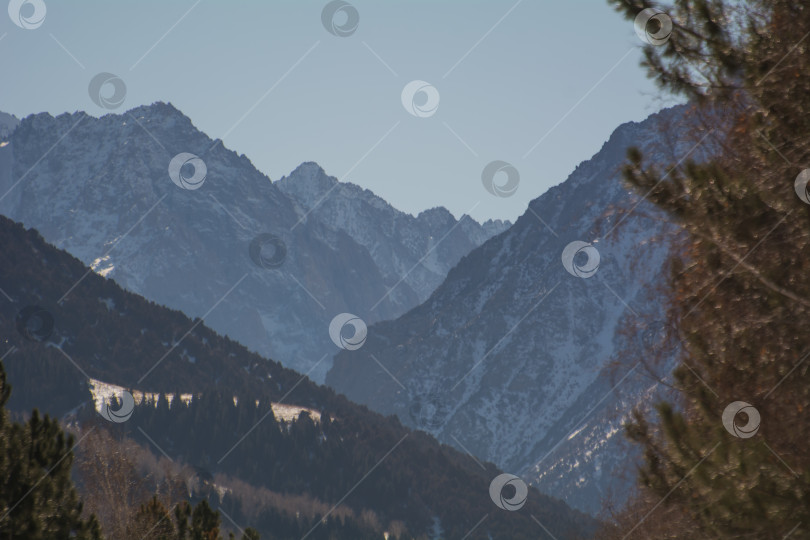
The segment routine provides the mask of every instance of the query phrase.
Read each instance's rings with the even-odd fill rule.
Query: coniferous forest
[[[78,260],[44,243],[38,233],[0,217],[2,245],[9,247],[0,254],[5,286],[26,295],[18,301],[47,312],[49,334],[18,331],[20,312],[15,304],[6,303],[0,312],[9,353],[2,362],[16,390],[5,397],[13,418],[46,427],[49,452],[28,474],[44,474],[65,449],[86,435],[101,450],[83,471],[95,471],[90,480],[70,486],[69,456],[74,455],[84,464],[84,443],[59,463],[65,497],[75,506],[69,526],[97,533],[97,522],[113,498],[115,508],[129,508],[128,516],[103,519],[107,531],[169,522],[155,517],[169,515],[175,528],[195,537],[195,526],[219,530],[219,512],[229,515],[222,529],[248,535],[251,526],[265,538],[377,538],[385,532],[392,538],[419,538],[432,528],[437,515],[448,538],[465,535],[472,517],[487,515],[491,501],[485,488],[497,470],[492,464],[484,470],[470,457],[438,443],[429,435],[403,427],[396,417],[386,418],[357,405],[272,361],[266,360],[180,314],[121,290],[114,282],[89,273],[64,305],[49,304],[87,272]],[[111,423],[98,416],[87,380],[91,379],[162,394],[156,401],[142,401],[124,423]],[[550,530],[566,537],[587,536],[595,527],[595,520],[571,509],[561,502],[537,493],[529,503],[536,519],[548,521]],[[537,525],[532,519],[497,514],[488,518],[510,538],[530,538]],[[305,411],[290,421],[276,420],[270,404],[281,401],[321,412],[317,422]],[[111,485],[92,515],[82,511],[79,493],[91,499],[105,482]],[[189,404],[176,399],[170,407],[165,395],[193,394]],[[137,378],[165,354],[165,358],[139,386]],[[53,419],[44,421],[37,410],[68,421],[63,428]],[[194,327],[177,349],[169,346]],[[148,477],[140,489],[123,489]],[[194,508],[181,506],[182,500],[198,501]],[[375,482],[358,482],[376,471]],[[339,499],[352,491],[351,506]],[[152,454],[166,459],[153,463]],[[190,370],[189,354],[196,359]],[[401,493],[411,494],[406,504]],[[11,509],[9,517],[24,508]]]

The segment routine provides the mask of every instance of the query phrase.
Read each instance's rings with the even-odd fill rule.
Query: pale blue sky
[[[22,117],[30,113],[84,110],[95,116],[107,113],[88,98],[88,81],[99,72],[112,72],[127,84],[126,101],[115,113],[159,100],[171,102],[191,118],[197,127],[247,157],[275,181],[304,161],[317,161],[329,174],[367,187],[400,209],[413,213],[442,204],[457,216],[467,212],[477,219],[498,218],[516,219],[531,200],[565,179],[579,162],[593,155],[619,123],[642,119],[663,106],[659,94],[638,65],[642,46],[632,27],[602,0],[416,1],[350,0],[360,16],[358,29],[349,37],[332,36],[320,22],[325,1],[222,1],[208,0],[70,1],[44,0],[48,13],[40,27],[24,31],[0,10],[0,110]],[[481,182],[481,170],[494,159],[509,162],[520,172],[520,185],[513,196],[499,199],[486,191]],[[402,88],[416,78],[434,85],[441,98],[434,115],[423,118],[410,115],[401,104]]]

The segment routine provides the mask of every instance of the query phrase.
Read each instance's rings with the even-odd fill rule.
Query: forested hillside
[[[263,538],[300,538],[301,531],[312,530],[309,538],[366,538],[397,527],[403,538],[421,538],[438,526],[445,538],[488,538],[536,538],[543,525],[559,539],[588,536],[595,522],[532,489],[521,512],[502,511],[490,500],[489,484],[500,472],[492,465],[480,465],[470,457],[437,443],[430,436],[404,428],[396,418],[385,418],[347,400],[272,361],[266,360],[180,314],[123,291],[113,282],[87,270],[77,259],[46,244],[37,233],[0,217],[0,287],[11,299],[0,304],[0,326],[5,347],[3,361],[14,389],[7,406],[19,417],[37,407],[60,418],[67,414],[80,429],[107,429],[115,440],[131,439],[178,464],[201,468],[208,475],[222,475],[256,489],[311,501],[292,512],[290,503],[246,510],[235,498],[219,493],[211,499],[233,517],[254,516]],[[97,414],[88,388],[89,377],[139,391],[195,395],[190,405],[142,402],[128,418],[110,423]],[[268,410],[274,401],[319,410],[322,419],[317,423],[305,415],[290,423],[277,422]],[[337,522],[329,509],[342,506],[358,518]]]

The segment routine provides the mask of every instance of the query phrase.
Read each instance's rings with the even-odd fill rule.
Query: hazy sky
[[[321,20],[326,1],[286,1],[144,0],[125,2],[36,0],[47,6],[44,21],[35,29],[22,29],[0,10],[0,110],[22,117],[32,113],[84,110],[95,116],[161,100],[171,102],[212,138],[223,138],[226,146],[249,157],[258,168],[276,181],[304,161],[317,161],[329,174],[370,189],[400,209],[413,213],[442,204],[457,216],[467,212],[477,219],[518,217],[529,201],[565,179],[579,162],[592,156],[619,123],[642,119],[663,106],[658,92],[639,66],[642,45],[632,26],[601,0],[417,1],[350,0],[360,19],[354,32],[343,38],[328,32]],[[124,105],[108,112],[89,99],[88,83],[99,72],[114,73],[127,84]],[[520,184],[512,196],[499,198],[486,191],[481,180],[482,170],[495,159],[510,163],[519,174]],[[403,107],[402,90],[414,79],[430,83],[439,99],[435,110],[425,93],[416,93],[417,117]],[[349,6],[331,18],[339,29],[348,23]],[[35,5],[23,5],[23,17],[36,27]]]

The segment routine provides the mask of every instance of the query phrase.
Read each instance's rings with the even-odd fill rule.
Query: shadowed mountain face
[[[622,184],[620,170],[629,146],[638,146],[659,163],[669,163],[688,152],[694,143],[670,145],[695,129],[683,106],[653,115],[643,122],[621,125],[594,158],[580,164],[567,180],[532,202],[528,210],[506,233],[496,236],[463,258],[429,300],[396,320],[374,324],[362,349],[339,352],[326,382],[358,402],[435,434],[440,440],[523,476],[544,491],[561,497],[577,508],[596,513],[610,491],[623,498],[631,478],[617,478],[614,473],[628,457],[620,427],[632,407],[656,390],[655,378],[637,361],[669,339],[660,323],[665,308],[656,289],[665,283],[666,261],[674,230],[651,205],[641,201]]]
[[[135,440],[156,455],[163,454],[175,464],[193,466],[202,477],[226,478],[275,493],[270,499],[260,497],[237,504],[223,491],[210,493],[210,501],[244,524],[242,511],[250,513],[263,538],[329,538],[359,540],[383,538],[382,526],[401,521],[412,537],[422,538],[436,525],[449,538],[484,540],[491,538],[534,539],[545,529],[559,540],[585,538],[592,534],[596,523],[558,500],[529,489],[521,513],[498,509],[488,487],[501,472],[490,463],[485,466],[425,434],[409,430],[393,418],[385,418],[224,337],[178,311],[159,306],[88,270],[78,259],[45,243],[36,231],[0,216],[0,330],[0,355],[13,391],[7,407],[15,414],[29,414],[33,407],[77,425]],[[90,391],[112,386],[162,395],[147,403],[122,400],[120,406],[101,408]],[[353,513],[345,519],[326,512],[341,505]],[[373,512],[378,525],[372,528],[360,516]],[[73,293],[60,304],[56,299],[71,287]],[[298,413],[287,416],[279,404]],[[167,393],[176,397],[169,405]]]
[[[441,208],[413,217],[396,210],[371,193],[350,184],[340,184],[314,163],[305,163],[276,184],[254,168],[245,156],[235,154],[196,129],[189,119],[169,104],[158,103],[97,119],[80,112],[53,117],[44,113],[24,118],[0,151],[0,212],[39,230],[46,240],[70,252],[97,271],[149,299],[204,319],[209,326],[316,379],[322,381],[336,347],[329,338],[329,322],[339,313],[350,312],[369,322],[394,318],[426,299],[456,262],[471,249],[509,225],[492,221],[481,226],[465,215],[459,222]]]

